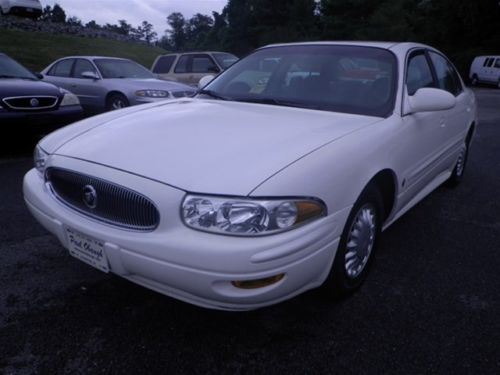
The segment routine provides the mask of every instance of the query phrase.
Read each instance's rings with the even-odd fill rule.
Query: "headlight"
[[[77,96],[69,92],[65,92],[64,95],[63,99],[61,102],[60,106],[66,106],[79,105],[80,103],[80,102]]]
[[[161,90],[140,90],[135,92],[135,95],[141,97],[161,98],[165,98],[169,97],[169,93],[167,91]]]
[[[34,153],[34,166],[37,171],[43,176],[45,171],[46,165],[46,160],[48,156],[48,152],[47,154],[38,144],[35,148]]]
[[[192,228],[210,232],[238,235],[261,235],[275,233],[287,230],[309,221],[326,215],[326,207],[320,201],[312,199],[258,199],[211,197],[187,195],[182,203],[182,215],[184,223]]]

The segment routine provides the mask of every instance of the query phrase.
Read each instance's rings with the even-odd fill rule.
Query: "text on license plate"
[[[104,242],[87,236],[66,226],[66,232],[69,251],[71,255],[95,267],[104,272],[109,272],[109,266],[105,251],[104,250]]]

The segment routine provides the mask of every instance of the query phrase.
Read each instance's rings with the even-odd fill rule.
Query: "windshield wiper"
[[[271,98],[262,97],[264,98],[240,98],[234,99],[235,101],[244,102],[263,104],[267,104],[274,105],[292,107],[310,109],[321,109],[321,106],[317,104],[312,104],[292,101],[282,100]]]
[[[203,90],[198,91],[198,94],[201,94],[209,96],[216,99],[228,101],[226,100],[232,100],[231,98],[223,96],[211,90],[207,90],[201,89]]]

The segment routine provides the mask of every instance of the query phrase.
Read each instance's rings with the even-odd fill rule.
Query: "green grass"
[[[124,42],[97,38],[93,39],[74,36],[58,35],[39,32],[29,32],[5,29],[0,29],[0,51],[8,55],[33,71],[37,72],[45,68],[48,64],[61,57],[72,55],[92,55],[122,57],[131,59],[143,65],[149,69],[157,56],[166,52],[163,48],[148,46],[144,44]]]

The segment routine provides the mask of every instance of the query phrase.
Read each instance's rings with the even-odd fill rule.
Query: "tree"
[[[169,43],[173,48],[175,50],[180,50],[184,49],[186,42],[186,35],[185,31],[186,25],[186,21],[183,15],[178,12],[174,12],[167,17],[167,23],[170,28],[166,30],[167,36],[168,34]]]
[[[206,40],[209,33],[214,24],[214,20],[209,16],[203,15],[198,13],[188,20],[185,26],[185,32],[189,47],[193,49],[199,48],[203,48],[206,44]]]
[[[51,19],[49,19],[53,22],[60,23],[65,23],[66,21],[66,14],[62,7],[58,4],[56,3],[53,8],[51,14]]]
[[[98,24],[97,24],[95,20],[92,20],[90,21],[86,24],[85,25],[86,28],[99,29],[103,28]]]
[[[150,44],[157,38],[157,34],[153,29],[153,25],[146,21],[143,21],[141,25],[137,29],[137,34],[139,37],[139,39],[141,39],[145,41],[149,44]]]
[[[130,24],[125,20],[118,20],[118,23],[117,32],[123,35],[124,35],[128,36],[132,30],[133,28],[131,24]]]
[[[83,26],[82,23],[82,22],[78,17],[74,16],[70,17],[69,17],[66,22],[68,25],[75,26],[79,26],[79,27]]]
[[[65,23],[66,21],[66,14],[65,12],[60,5],[56,3],[53,8],[49,5],[44,8],[43,9],[42,13],[41,20],[46,21],[48,21],[58,23]]]

